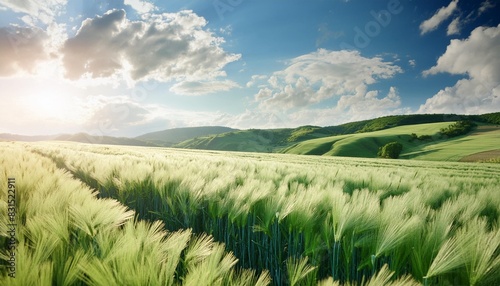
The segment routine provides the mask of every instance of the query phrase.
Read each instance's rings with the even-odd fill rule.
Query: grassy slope
[[[280,130],[249,130],[232,132],[195,138],[180,143],[174,146],[179,148],[200,149],[233,151],[262,152],[273,152],[274,150],[273,146],[279,141],[281,141],[283,136],[287,136],[280,133],[287,133],[287,130],[284,129]]]
[[[336,135],[340,135],[371,132],[399,126],[405,126],[419,124],[450,122],[469,118],[477,121],[495,123],[500,122],[500,113],[491,113],[493,114],[477,115],[471,116],[448,114],[425,114],[388,116],[362,121],[348,123],[336,126],[321,127],[315,126],[306,126],[290,129],[272,129],[264,130],[254,129],[232,132],[221,135],[212,135],[189,139],[173,146],[178,148],[199,149],[256,152],[279,152],[298,143],[313,139],[330,137]],[[325,145],[315,146],[314,150],[306,152],[309,154],[321,155],[330,150],[327,139]]]
[[[342,156],[375,158],[379,147],[393,141],[400,142],[403,146],[403,152],[400,158],[410,159],[433,160],[459,161],[462,157],[479,152],[498,149],[498,142],[500,142],[500,129],[490,125],[483,125],[469,135],[448,139],[441,139],[438,133],[440,128],[447,127],[450,123],[447,122],[443,123],[435,123],[403,126],[372,132],[335,136],[301,142],[283,150],[284,153],[298,154]],[[411,133],[415,133],[418,135],[433,135],[433,141],[422,141],[416,140],[409,142]]]
[[[420,135],[430,135],[438,133],[440,129],[449,125],[449,122],[444,123],[436,123],[402,126],[371,132],[334,136],[301,142],[295,145],[283,150],[283,153],[313,155],[328,155],[341,156],[364,157],[373,158],[377,156],[377,152],[379,147],[393,141],[397,141],[403,144],[405,150],[409,148],[414,148],[422,142],[409,142],[411,132]]]
[[[456,138],[425,146],[411,152],[406,152],[406,156],[402,158],[407,158],[423,160],[457,161],[469,155],[492,150],[499,149],[500,143],[500,128],[493,125],[482,125],[466,136],[461,136]]]
[[[275,152],[289,145],[297,140],[304,140],[322,137],[332,135],[320,127],[312,126],[304,126],[293,129],[272,129],[266,130],[258,129],[254,129],[238,131],[221,134],[195,138],[176,144],[175,147],[193,149],[202,149],[215,150],[234,151],[257,152]]]

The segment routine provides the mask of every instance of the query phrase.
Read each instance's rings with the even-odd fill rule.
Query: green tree
[[[379,150],[377,155],[382,158],[386,158],[397,159],[399,156],[403,148],[402,144],[398,142],[391,142],[379,148]]]
[[[469,120],[462,120],[450,125],[446,128],[442,128],[440,131],[441,135],[444,135],[450,138],[466,134],[472,130],[473,128],[477,126],[475,123]]]

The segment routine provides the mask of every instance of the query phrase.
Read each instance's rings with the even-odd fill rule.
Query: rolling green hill
[[[404,125],[437,122],[447,122],[459,120],[463,117],[455,115],[441,114],[424,115],[405,115],[389,116],[368,120],[348,123],[336,126],[321,127],[315,126],[303,126],[296,128],[270,129],[259,129],[241,130],[219,135],[202,136],[190,139],[173,146],[175,147],[193,149],[221,150],[232,151],[261,152],[277,152],[296,143],[312,139],[328,137],[335,135],[349,134],[367,132],[386,129],[392,127]]]
[[[442,122],[440,123],[433,123],[401,126],[388,129],[371,132],[359,133],[334,136],[311,140],[304,141],[282,150],[283,153],[313,155],[325,155],[338,156],[361,157],[373,158],[377,156],[378,148],[390,142],[396,141],[404,145],[403,150],[417,147],[423,143],[419,140],[414,140],[410,142],[412,138],[411,134],[414,133],[418,135],[432,135],[437,141],[439,130],[448,126],[450,122]]]
[[[440,161],[461,161],[465,158],[477,154],[484,153],[476,159],[466,160],[467,161],[481,161],[481,160],[498,158],[498,153],[494,152],[500,149],[500,126],[494,125],[485,125],[480,126],[472,132],[467,135],[441,141],[434,144],[429,144],[423,145],[418,148],[409,149],[401,158]]]
[[[321,138],[329,138],[336,135],[343,135],[364,134],[368,132],[387,130],[394,127],[435,123],[441,123],[440,128],[429,130],[419,135],[431,135],[437,133],[441,127],[446,127],[452,122],[467,119],[482,123],[500,124],[500,112],[482,115],[429,114],[413,115],[401,115],[389,116],[368,120],[343,124],[338,126],[321,127],[315,126],[304,126],[297,128],[273,129],[263,130],[257,129],[243,130],[221,134],[193,138],[177,144],[172,147],[196,149],[256,152],[289,152],[299,154],[322,155],[330,151],[329,155],[334,155],[364,157],[371,157],[376,156],[376,150],[373,154],[373,148],[378,149],[379,145],[387,140],[376,137],[376,139],[358,139],[362,137],[346,136],[352,139],[344,141],[332,150],[330,139],[321,140]],[[416,130],[396,135],[404,136],[396,139],[403,141],[408,140],[411,133],[418,133],[421,128],[425,129],[428,127],[411,127]],[[359,148],[351,150],[348,146],[350,141],[355,139]],[[424,142],[414,142],[410,145],[420,145]],[[366,150],[360,151],[364,145]],[[316,139],[310,143],[304,142]],[[346,137],[336,137],[338,139]]]
[[[207,126],[203,127],[193,127],[179,128],[169,129],[161,131],[144,134],[140,136],[133,138],[143,141],[149,142],[157,145],[162,146],[168,147],[189,139],[211,135],[215,135],[228,132],[237,131],[237,129],[227,128],[229,127],[213,126]]]
[[[293,129],[254,129],[237,131],[195,138],[180,143],[173,146],[179,148],[198,149],[236,151],[255,152],[276,152],[294,142],[316,138],[319,138],[332,135],[325,128],[314,126],[304,126]]]
[[[467,156],[492,150],[499,149],[500,143],[500,127],[490,124],[482,124],[469,134],[452,138],[443,137],[439,132],[441,128],[446,128],[451,123],[446,122],[442,123],[435,123],[401,126],[378,131],[335,136],[301,142],[282,150],[283,153],[313,155],[340,156],[375,158],[377,155],[378,148],[390,142],[400,142],[403,146],[403,151],[399,158],[406,159],[412,159],[442,161],[458,161]],[[412,132],[418,136],[425,135],[432,136],[426,140],[419,140],[411,137]]]

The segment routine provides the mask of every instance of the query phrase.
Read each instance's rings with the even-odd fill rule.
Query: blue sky
[[[149,1],[137,0],[109,1],[79,1],[65,0],[31,1],[0,0],[0,96],[3,104],[0,116],[0,132],[31,135],[85,132],[97,135],[130,136],[176,127],[220,125],[243,129],[289,127],[308,125],[328,126],[392,114],[441,113],[475,114],[500,111],[500,3],[494,0],[468,1],[461,0],[431,1],[389,0],[378,1],[340,0],[287,1],[281,0]]]

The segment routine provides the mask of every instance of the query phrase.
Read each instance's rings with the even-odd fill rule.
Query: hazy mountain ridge
[[[59,136],[61,135],[36,135],[32,136],[28,135],[22,135],[7,133],[3,133],[1,134],[0,135],[0,140],[3,141],[18,141],[31,142],[42,141],[53,140]]]
[[[79,133],[75,134],[67,134],[61,135],[52,140],[59,141],[67,141],[83,143],[96,144],[116,145],[135,146],[142,146],[157,147],[158,145],[153,144],[149,142],[144,141],[126,137],[99,136],[95,136],[84,133]]]

